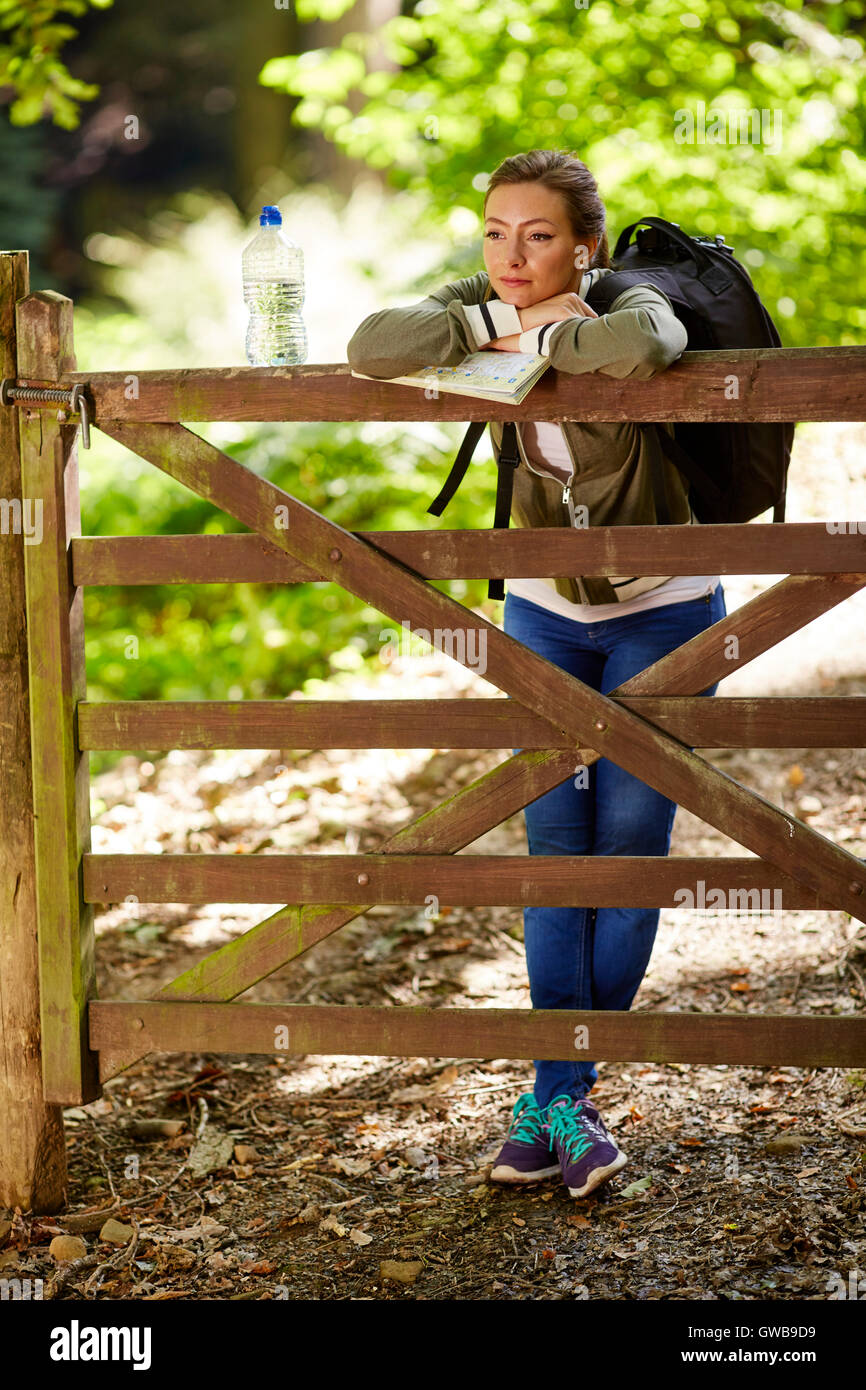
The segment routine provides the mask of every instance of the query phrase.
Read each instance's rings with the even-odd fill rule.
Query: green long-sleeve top
[[[520,332],[519,349],[549,355],[552,368],[576,374],[599,372],[618,378],[649,379],[670,365],[686,348],[687,335],[664,292],[648,285],[631,285],[597,318],[575,317],[522,332],[516,307],[492,297],[488,274],[484,271],[440,287],[416,305],[379,310],[363,320],[347,344],[347,359],[352,370],[385,380],[433,365],[455,366],[468,354],[483,349],[492,339]],[[671,524],[693,521],[681,475],[663,453],[654,432],[631,422],[591,423],[564,421],[560,425],[575,467],[567,509],[562,482],[539,472],[528,460],[517,428],[521,459],[526,466],[515,471],[511,519],[517,526],[560,526],[572,524],[576,505],[586,509],[590,525],[646,525],[657,521],[650,463],[661,473]],[[550,577],[543,581],[573,603],[606,603],[620,601],[657,586],[669,576],[595,577]],[[612,272],[605,268],[584,272],[578,293],[583,299],[596,279]],[[490,427],[494,455],[498,459],[502,438],[502,422],[492,421]]]

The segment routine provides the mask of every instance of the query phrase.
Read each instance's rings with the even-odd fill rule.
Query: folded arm
[[[687,347],[687,332],[675,315],[669,299],[663,292],[647,285],[634,285],[618,296],[607,313],[595,318],[574,317],[549,325],[542,325],[522,333],[517,341],[518,350],[537,352],[549,357],[555,369],[577,374],[596,371],[618,378],[647,379],[668,367]]]
[[[484,272],[444,286],[417,304],[378,311],[362,321],[347,344],[347,359],[351,368],[366,375],[385,379],[406,374],[429,365],[455,366],[468,354],[487,348],[494,339],[521,330],[517,308],[496,299],[480,304],[487,282]]]
[[[432,365],[455,366],[467,355],[497,343],[513,345],[516,350],[549,356],[553,368],[577,374],[597,371],[616,377],[648,378],[667,367],[686,349],[687,333],[677,318],[666,295],[651,286],[634,285],[617,297],[608,313],[596,318],[577,316],[523,331],[517,308],[494,298],[481,303],[488,281],[484,271],[474,276],[443,286],[415,305],[381,310],[363,320],[347,344],[347,359],[351,368],[368,376],[387,380]]]

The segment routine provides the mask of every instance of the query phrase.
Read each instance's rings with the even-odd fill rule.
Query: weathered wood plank
[[[574,748],[574,740],[510,699],[457,698],[453,699],[180,701],[81,702],[78,707],[79,743],[85,750],[396,748],[428,748],[432,735],[440,749]],[[664,697],[627,697],[617,702],[695,748],[863,747],[866,742],[866,696],[826,697]]]
[[[58,1211],[64,1203],[67,1175],[61,1106],[45,1101],[42,1090],[39,972],[36,933],[37,911],[25,592],[25,535],[36,536],[38,513],[32,498],[15,520],[14,506],[23,498],[17,413],[0,408],[0,499],[9,504],[0,533],[0,882],[0,1207],[45,1213]],[[17,377],[16,303],[29,293],[28,251],[0,252],[0,378]]]
[[[87,1004],[95,992],[93,912],[81,894],[81,856],[89,841],[89,758],[75,744],[75,705],[86,696],[82,591],[71,584],[68,546],[71,535],[81,532],[75,424],[59,424],[55,413],[32,410],[21,419],[22,473],[25,495],[42,500],[42,543],[25,546],[25,560],[32,741],[44,1097],[67,1105],[89,1101],[100,1094],[97,1057],[87,1047]],[[18,305],[19,375],[22,380],[61,374],[74,366],[72,301],[51,291],[32,294]]]
[[[430,850],[455,851],[473,842],[491,828],[561,783],[574,770],[574,753],[522,752],[487,772],[443,802],[423,813],[384,842],[383,851],[401,852]],[[290,904],[269,915],[239,938],[229,941],[159,989],[155,997],[230,1000],[308,950],[368,909],[369,901],[362,906],[348,908],[337,905]],[[104,1082],[135,1063],[144,1053],[135,1047],[123,1053],[100,1052],[100,1076]]]
[[[350,533],[428,579],[528,578],[588,574],[603,576],[630,574],[842,574],[866,569],[866,523],[831,522],[856,528],[845,532],[828,532],[826,523],[807,523],[637,527],[531,528]],[[235,533],[220,535],[189,535],[79,538],[72,545],[74,582],[81,586],[247,582],[304,583],[328,578],[300,559],[283,554],[257,534]]]
[[[851,580],[838,577],[812,580],[790,576],[749,601],[737,612],[738,654],[731,657],[725,637],[727,619],[712,626],[610,693],[615,697],[634,693],[689,694],[753,660],[799,626],[804,609],[812,619],[842,602],[853,590]],[[516,754],[396,832],[380,847],[383,853],[455,853],[574,773],[575,753],[546,752]],[[231,1000],[349,922],[368,908],[317,907],[293,903],[268,916],[241,937],[228,942],[159,989],[156,999]],[[103,1081],[128,1068],[144,1054],[139,1047],[120,1053],[100,1052],[100,1071]],[[587,767],[598,758],[592,750],[580,750],[578,757]]]
[[[536,1059],[573,1059],[577,1052],[598,1061],[643,1061],[756,1066],[861,1067],[866,1063],[866,1018],[809,1016],[597,1011],[363,1007],[340,1005],[221,1004],[215,1003],[95,1002],[90,1009],[92,1046],[101,1050],[143,1049],[147,1051],[298,1055],[332,1055],[337,1041],[342,1055]]]
[[[356,903],[360,892],[368,903],[423,904],[430,894],[447,906],[563,905],[609,907],[683,907],[755,912],[819,907],[818,895],[763,861],[748,857],[665,857],[483,855],[305,854],[129,854],[84,856],[84,894],[88,902],[117,903],[132,895],[138,902],[302,902],[309,905]]]
[[[714,767],[679,742],[567,673],[379,552],[180,425],[126,424],[115,421],[106,431],[200,495],[289,552],[304,557],[352,593],[400,623],[405,614],[414,625],[465,632],[464,653],[450,653],[466,666],[465,652],[486,650],[485,679],[590,747],[818,893],[823,906],[840,908],[866,921],[866,868],[860,860]]]
[[[818,577],[789,575],[733,612],[702,635],[662,658],[623,687],[622,692],[629,695],[669,695],[692,694],[738,670],[864,587],[866,574],[850,574]],[[726,633],[737,636],[736,655],[726,639]],[[706,676],[708,654],[712,676]]]
[[[866,348],[853,346],[687,352],[665,372],[649,380],[618,379],[596,372],[589,392],[584,379],[550,369],[521,405],[503,404],[444,394],[430,401],[421,389],[351,377],[348,364],[306,364],[295,367],[149,370],[133,373],[137,390],[130,391],[130,372],[63,373],[62,383],[89,382],[96,420],[172,422],[176,421],[359,420],[563,420],[763,420],[863,420],[866,397]],[[739,378],[739,399],[727,399],[726,380],[733,374]]]

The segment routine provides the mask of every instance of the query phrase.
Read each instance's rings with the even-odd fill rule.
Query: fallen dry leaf
[[[652,1178],[648,1175],[629,1184],[620,1194],[621,1198],[628,1199],[638,1195],[648,1190],[652,1184]]]
[[[389,1281],[404,1284],[411,1284],[415,1282],[423,1269],[422,1261],[399,1261],[387,1260],[380,1263],[380,1279],[384,1282]]]
[[[231,1160],[234,1146],[231,1136],[209,1127],[191,1149],[188,1158],[188,1167],[193,1176],[199,1177],[228,1166]]]
[[[354,1159],[350,1157],[344,1157],[333,1155],[329,1161],[329,1169],[350,1176],[357,1176],[368,1172],[372,1165],[372,1159]]]
[[[339,1237],[344,1237],[348,1233],[346,1228],[341,1224],[333,1213],[332,1213],[319,1222],[319,1229],[325,1231],[329,1230]]]

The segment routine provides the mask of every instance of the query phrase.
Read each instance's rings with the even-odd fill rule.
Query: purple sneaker
[[[582,1198],[623,1167],[627,1161],[627,1155],[619,1149],[607,1130],[596,1108],[587,1097],[577,1098],[567,1095],[558,1095],[549,1105],[546,1113],[551,1145],[559,1159],[563,1178],[571,1196]]]
[[[513,1108],[513,1119],[508,1136],[490,1172],[490,1181],[509,1183],[526,1183],[546,1178],[559,1172],[560,1166],[556,1154],[552,1151],[546,1126],[546,1113],[540,1109],[532,1091],[520,1096]]]

